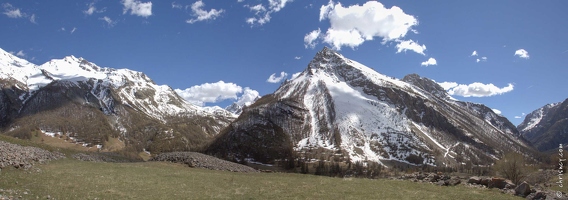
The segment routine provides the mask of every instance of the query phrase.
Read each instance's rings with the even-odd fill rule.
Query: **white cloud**
[[[281,81],[286,78],[288,74],[286,72],[282,72],[281,71],[280,76],[276,76],[276,73],[274,73],[271,75],[270,76],[266,81],[270,83],[277,83]]]
[[[437,65],[437,61],[433,58],[432,57],[428,59],[428,60],[421,63],[421,67],[422,66]]]
[[[478,56],[478,55],[477,51],[474,50],[471,55],[472,56]]]
[[[127,13],[130,9],[130,14],[139,16],[144,17],[148,17],[152,15],[152,2],[147,2],[143,3],[139,1],[135,0],[122,0],[122,3],[124,7],[123,10],[123,14]]]
[[[262,25],[269,22],[271,18],[271,14],[278,12],[286,6],[286,4],[291,2],[294,0],[268,0],[268,7],[267,9],[264,5],[260,4],[253,6],[245,5],[245,7],[249,7],[250,11],[255,13],[254,17],[247,18],[246,21],[249,24],[253,25],[257,24],[258,25]]]
[[[175,92],[179,94],[183,98],[187,101],[191,103],[196,105],[203,106],[207,103],[214,103],[228,99],[233,99],[237,100],[238,96],[236,95],[243,92],[242,87],[237,85],[234,83],[225,83],[224,81],[220,81],[215,83],[205,83],[200,85],[196,85],[182,90],[180,89],[175,89]]]
[[[426,50],[426,46],[424,45],[422,45],[422,46],[415,42],[411,40],[406,40],[404,41],[398,41],[400,42],[396,45],[397,51],[397,53],[399,53],[403,51],[406,52],[407,50],[411,50],[419,54],[424,55],[424,50]]]
[[[111,19],[110,17],[106,16],[103,17],[98,19],[101,20],[102,20],[106,22],[109,27],[114,27],[112,26],[116,25],[116,22]]]
[[[292,74],[291,79],[291,80],[294,79],[302,73],[300,72],[299,72]]]
[[[485,84],[477,82],[468,85],[462,84],[458,84],[454,82],[442,82],[444,83],[439,83],[442,87],[448,91],[448,94],[453,95],[467,97],[487,97],[496,95],[500,95],[505,93],[513,91],[514,87],[513,84],[508,84],[508,86],[500,88],[490,83],[489,84]]]
[[[254,14],[259,14],[261,12],[266,11],[266,8],[261,4],[259,4],[254,6],[246,5],[244,6],[247,7],[251,10],[249,11],[253,11],[256,13]]]
[[[485,62],[487,61],[487,57],[481,57],[481,59],[477,58],[476,61],[478,63],[482,61]]]
[[[183,5],[179,4],[175,3],[177,2],[172,2],[171,4],[172,8],[178,9],[182,9],[183,7]]]
[[[237,105],[244,106],[248,106],[252,104],[259,96],[260,98],[259,92],[255,90],[250,89],[249,87],[245,87],[245,88],[242,95],[240,96],[236,102]]]
[[[86,15],[91,15],[95,13],[102,13],[106,11],[106,8],[101,9],[97,9],[95,5],[95,2],[94,2],[87,4],[87,9],[82,12]]]
[[[502,113],[500,110],[496,109],[492,109],[493,112],[499,115],[503,114]]]
[[[235,99],[237,104],[242,106],[245,105],[250,105],[256,98],[260,97],[259,92],[248,87],[243,88],[234,83],[225,83],[224,81],[220,81],[215,83],[205,83],[200,85],[196,85],[189,88],[183,89],[175,89],[174,91],[187,101],[191,103],[199,106],[203,106],[207,103],[216,103],[224,100],[231,99]]]
[[[34,14],[33,13],[30,17],[30,22],[36,24],[37,24],[36,19],[36,15]]]
[[[192,24],[196,22],[207,20],[213,20],[220,16],[226,10],[220,9],[221,10],[212,9],[208,11],[201,9],[206,5],[200,0],[192,4],[191,8],[193,12],[193,16],[197,17],[193,19],[186,20],[186,22]]]
[[[16,55],[16,56],[20,57],[24,57],[26,54],[22,51],[24,50],[21,50],[17,52]]]
[[[526,113],[522,113],[522,116],[514,116],[514,118],[519,119],[520,119],[526,115]]]
[[[354,48],[366,41],[373,40],[375,37],[382,38],[383,43],[390,41],[399,43],[397,46],[399,52],[406,50],[412,50],[421,54],[426,49],[425,45],[419,45],[409,40],[402,40],[409,31],[417,33],[412,27],[418,25],[418,21],[414,16],[406,14],[401,8],[394,6],[390,8],[385,8],[384,5],[376,1],[369,1],[362,5],[355,5],[344,7],[339,3],[335,4],[332,0],[327,5],[323,5],[320,9],[320,21],[329,20],[331,26],[322,37],[323,41],[333,46],[333,48],[339,50],[344,46]]]
[[[72,34],[78,29],[75,27],[69,32]]]
[[[241,3],[242,2],[245,0],[237,0],[237,2]]]
[[[446,90],[448,90],[457,86],[459,85],[455,82],[440,82],[442,83],[437,83],[441,86]]]
[[[304,40],[305,48],[311,48],[313,49],[317,43],[316,39],[320,36],[321,32],[321,31],[318,27],[318,29],[311,32],[305,35]]]
[[[520,49],[516,50],[514,55],[517,56],[519,56],[521,58],[529,59],[529,55],[527,51],[523,49]]]
[[[3,14],[4,14],[11,18],[18,18],[25,17],[25,13],[23,13],[19,10],[21,9],[16,8],[9,3],[5,3],[3,4],[4,10]]]
[[[296,60],[298,60],[302,58],[301,56],[297,56],[293,58]]]

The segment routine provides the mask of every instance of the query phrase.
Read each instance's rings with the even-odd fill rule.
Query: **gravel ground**
[[[181,163],[186,164],[191,167],[202,168],[214,170],[221,170],[235,172],[258,172],[258,171],[250,167],[243,165],[219,159],[214,157],[199,153],[193,152],[172,152],[170,153],[162,153],[151,159],[151,161],[165,161],[177,163]]]
[[[44,163],[50,160],[54,160],[64,158],[64,154],[57,152],[50,152],[46,150],[34,147],[27,147],[15,144],[8,143],[0,140],[0,169],[12,166],[12,167],[19,168],[28,169],[32,167],[36,163]]]

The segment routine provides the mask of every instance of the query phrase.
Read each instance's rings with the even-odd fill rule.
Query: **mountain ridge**
[[[36,65],[0,49],[0,84],[3,89],[0,95],[2,126],[4,134],[28,138],[32,137],[31,132],[53,132],[95,146],[102,146],[109,137],[118,138],[132,151],[142,151],[146,149],[157,152],[179,150],[188,150],[203,145],[236,117],[223,109],[202,108],[188,103],[167,85],[157,85],[144,73],[131,70],[100,67],[86,59],[69,56],[59,59],[53,59],[41,65]],[[94,121],[96,126],[85,122]]]
[[[424,84],[415,85],[383,75],[326,47],[321,50],[301,73],[293,79],[285,81],[273,94],[266,95],[249,107],[221,133],[208,149],[209,153],[229,159],[252,159],[262,162],[271,162],[288,159],[293,155],[318,159],[322,155],[326,160],[345,161],[371,161],[380,163],[397,162],[411,164],[424,164],[442,166],[470,161],[476,164],[487,164],[498,158],[505,151],[518,151],[525,150],[532,153],[532,148],[520,136],[516,128],[507,119],[496,114],[490,109],[483,105],[453,100],[449,95],[440,91],[440,85],[430,85],[440,92],[432,94]],[[423,83],[435,83],[426,78]],[[250,146],[262,149],[258,151]]]
[[[542,107],[537,109],[526,115],[522,123],[517,126],[522,135],[526,138],[538,149],[542,151],[548,151],[557,149],[559,145],[564,145],[568,142],[568,138],[566,135],[568,132],[568,99],[563,100],[565,101],[547,104]]]

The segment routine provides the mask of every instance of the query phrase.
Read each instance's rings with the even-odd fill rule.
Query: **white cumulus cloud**
[[[123,0],[121,1],[124,7],[123,10],[123,14],[127,13],[129,10],[131,15],[135,15],[143,17],[148,17],[152,15],[152,2],[143,2],[135,0]]]
[[[517,50],[516,50],[514,55],[517,56],[519,56],[521,58],[529,59],[529,53],[524,49],[519,49]]]
[[[203,106],[207,103],[214,103],[228,99],[233,99],[238,100],[238,94],[243,93],[243,88],[234,83],[226,83],[223,81],[219,81],[215,83],[205,83],[200,85],[196,85],[189,88],[183,89],[175,89],[174,91],[187,101],[191,103],[199,106]],[[254,91],[247,91],[247,95],[254,94]]]
[[[301,56],[297,56],[293,58],[296,60],[298,60],[302,58]]]
[[[315,45],[317,45],[317,40],[321,33],[321,31],[318,27],[318,29],[311,32],[305,35],[304,40],[305,49],[306,48],[315,48]]]
[[[283,9],[286,5],[286,4],[291,2],[294,0],[268,0],[268,4],[267,7],[262,4],[254,5],[256,6],[245,5],[245,7],[247,7],[252,11],[250,12],[254,12],[255,16],[246,19],[246,22],[251,25],[262,25],[271,21],[271,14],[278,12]]]
[[[410,40],[402,40],[410,32],[418,33],[411,28],[418,25],[418,21],[414,16],[406,14],[402,9],[396,6],[389,8],[384,7],[384,5],[376,1],[369,1],[361,5],[352,5],[345,8],[340,2],[336,3],[329,1],[328,5],[323,5],[320,9],[320,21],[329,20],[330,24],[330,28],[324,33],[320,37],[325,43],[329,44],[335,49],[339,50],[344,46],[354,48],[367,41],[377,38],[382,38],[383,43],[392,41],[397,43],[398,52],[411,50],[423,55],[427,46],[418,44]],[[316,44],[314,43],[305,43],[308,44]]]
[[[300,72],[299,72],[292,74],[291,79],[291,80],[296,78],[297,77],[302,73]]]
[[[446,90],[448,90],[457,86],[458,86],[458,83],[454,82],[440,82],[442,83],[437,83],[441,86]]]
[[[271,74],[270,76],[266,81],[270,83],[277,83],[281,81],[286,78],[288,74],[286,72],[282,72],[281,71],[280,76],[276,76],[276,73]]]
[[[487,97],[496,95],[500,95],[505,93],[513,91],[514,87],[512,83],[507,86],[500,88],[491,83],[487,84],[476,82],[467,85],[465,84],[458,84],[454,82],[442,82],[444,83],[439,83],[443,88],[447,90],[448,94],[453,95],[467,97]]]
[[[474,50],[471,55],[472,56],[478,56],[478,55],[477,51]]]
[[[422,66],[437,65],[437,63],[436,59],[431,57],[431,58],[428,59],[428,60],[421,63],[421,67]]]
[[[426,50],[426,46],[424,45],[420,45],[417,43],[411,40],[406,40],[402,41],[402,40],[396,45],[397,51],[397,53],[404,52],[402,51],[406,52],[407,50],[411,50],[419,54],[425,55],[424,52]]]
[[[502,113],[500,110],[496,109],[492,109],[493,112],[499,115],[503,114]]]
[[[249,87],[245,87],[243,92],[242,94],[235,103],[238,105],[243,106],[248,106],[252,104],[256,99],[260,97],[259,92],[255,90],[250,89]]]
[[[220,9],[221,10],[213,9],[207,11],[202,8],[206,5],[200,0],[198,1],[197,1],[191,5],[192,13],[193,11],[192,15],[196,17],[196,18],[186,20],[186,22],[192,24],[196,22],[208,20],[213,20],[220,16],[226,10]]]

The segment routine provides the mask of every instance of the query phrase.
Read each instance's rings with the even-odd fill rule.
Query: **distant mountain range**
[[[224,109],[217,107],[200,107],[187,102],[168,86],[155,84],[146,74],[130,70],[100,67],[86,59],[69,56],[62,59],[55,59],[41,65],[36,65],[0,49],[0,133],[23,138],[34,138],[39,133],[49,135],[63,135],[73,141],[105,151],[117,151],[108,143],[113,138],[121,143],[123,152],[161,152],[202,150],[229,160],[246,160],[272,164],[276,160],[295,158],[321,159],[339,161],[372,161],[384,164],[426,164],[440,166],[451,166],[473,164],[483,165],[492,163],[506,152],[516,151],[532,157],[536,151],[530,143],[543,152],[557,147],[559,142],[566,143],[568,101],[547,105],[529,114],[523,123],[517,127],[485,105],[455,100],[436,82],[412,73],[400,80],[383,75],[328,48],[323,48],[299,75],[282,83],[274,93],[266,95],[249,105],[233,104]]]
[[[222,129],[235,119],[235,115],[223,109],[203,108],[188,103],[168,86],[156,84],[143,73],[125,69],[116,69],[100,67],[84,59],[71,56],[53,60],[38,66],[0,49],[0,85],[3,89],[0,93],[0,124],[4,134],[27,138],[32,137],[31,132],[39,132],[64,135],[90,146],[97,146],[104,150],[109,137],[118,138],[131,151],[141,152],[145,149],[153,152],[189,150],[200,147],[206,143]]]
[[[387,164],[393,163],[426,164],[441,166],[468,164],[487,164],[492,163],[506,152],[514,151],[531,154],[535,152],[510,121],[494,112],[489,108],[480,104],[458,101],[450,97],[443,88],[433,81],[415,74],[409,75],[400,80],[383,75],[328,48],[324,48],[314,57],[305,70],[296,77],[283,83],[273,94],[265,95],[253,104],[243,109],[242,114],[223,131],[208,149],[209,153],[228,159],[236,160],[249,159],[259,162],[270,163],[276,160],[295,157],[341,161],[371,161]]]
[[[521,134],[526,138],[540,151],[546,151],[558,149],[560,145],[566,146],[568,142],[568,98],[562,102],[548,104],[526,115],[524,121],[517,127]]]

